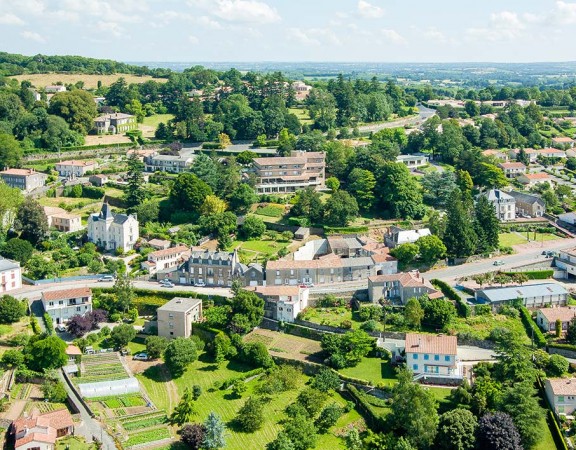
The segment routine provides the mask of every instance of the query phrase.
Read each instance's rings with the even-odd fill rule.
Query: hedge
[[[30,322],[32,330],[34,334],[40,334],[41,332],[41,330],[38,321],[36,317],[32,315],[30,315]]]
[[[210,142],[204,142],[202,145],[202,149],[215,150],[221,150],[225,148],[219,143],[211,142]]]
[[[553,277],[554,270],[552,269],[546,269],[548,270],[535,271],[513,272],[501,272],[505,275],[509,276],[513,276],[518,273],[519,273],[523,274],[527,276],[529,280],[539,280],[551,278]]]
[[[561,349],[565,350],[572,351],[576,352],[576,345],[568,344],[552,343],[550,343],[546,345],[550,348],[554,348]]]
[[[105,190],[103,188],[85,185],[83,186],[82,187],[82,196],[85,197],[93,199],[99,199],[103,198],[105,194]]]
[[[356,404],[358,412],[362,415],[369,427],[376,432],[382,432],[386,431],[386,423],[384,418],[374,410],[372,406],[365,398],[366,394],[362,393],[353,385],[347,385],[347,391]]]
[[[547,421],[554,441],[557,449],[564,450],[568,450],[567,445],[563,437],[563,434],[553,413],[549,408],[547,411]]]
[[[53,321],[51,317],[48,313],[44,313],[43,318],[46,329],[46,331],[48,335],[52,335],[54,332],[54,330]]]
[[[297,336],[304,337],[317,341],[321,341],[322,337],[325,333],[320,331],[295,324],[291,323],[284,323],[284,331],[289,334],[292,334]]]
[[[65,151],[91,150],[95,149],[112,148],[119,148],[132,147],[135,145],[131,142],[129,143],[107,144],[90,145],[86,146],[81,146],[61,147],[61,151],[67,152]]]
[[[471,308],[465,303],[457,292],[450,286],[445,282],[438,279],[432,279],[431,282],[434,286],[440,289],[445,297],[455,302],[459,317],[468,318],[471,314]]]
[[[543,334],[537,325],[533,320],[531,314],[527,308],[521,305],[520,312],[522,322],[529,337],[533,336],[535,344],[539,347],[543,347],[547,345],[547,342]]]
[[[367,226],[347,227],[337,227],[323,226],[325,233],[330,234],[348,234],[361,233],[368,232],[369,228]]]

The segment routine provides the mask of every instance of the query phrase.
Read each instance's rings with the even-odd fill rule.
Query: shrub
[[[378,322],[374,321],[376,320],[371,319],[361,324],[360,328],[365,331],[368,332],[375,332],[378,327]]]
[[[455,302],[458,313],[459,316],[466,318],[470,316],[471,312],[470,308],[463,300],[457,292],[445,282],[437,279],[432,279],[431,282],[434,286],[440,289],[445,297]]]
[[[540,329],[537,325],[533,320],[531,314],[527,308],[523,306],[519,308],[522,321],[523,324],[529,337],[533,336],[535,344],[539,347],[544,347],[547,343],[546,339]]]

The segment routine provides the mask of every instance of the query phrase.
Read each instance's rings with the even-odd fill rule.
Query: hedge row
[[[557,449],[564,450],[568,450],[568,447],[563,437],[563,434],[553,413],[549,408],[547,411],[547,421],[554,441]]]
[[[106,144],[101,144],[85,146],[62,147],[61,151],[67,152],[65,151],[91,150],[95,149],[114,148],[120,148],[131,147],[135,145],[131,142],[129,143]]]
[[[247,379],[256,375],[259,375],[266,370],[263,368],[259,368],[243,373],[239,376],[231,377],[222,381],[221,390],[225,390],[229,388],[234,385],[238,381],[243,381]]]
[[[372,406],[365,398],[365,394],[361,392],[353,385],[347,385],[347,391],[355,402],[358,411],[363,417],[370,428],[371,429],[376,432],[384,432],[386,429],[386,423],[384,418],[374,410]]]
[[[523,274],[527,276],[529,280],[541,280],[551,278],[553,277],[554,269],[548,269],[546,270],[535,271],[515,272],[501,272],[505,275],[509,276],[513,276],[518,273]]]
[[[40,334],[42,330],[41,329],[39,325],[38,321],[36,317],[32,315],[30,315],[30,322],[32,330],[34,334]]]
[[[568,344],[552,343],[548,343],[550,344],[547,344],[549,348],[554,348],[572,351],[575,352],[576,352],[576,345]]]
[[[289,334],[292,334],[298,336],[307,338],[318,341],[321,341],[322,337],[325,333],[317,330],[305,327],[291,323],[285,323],[283,326],[284,331]]]
[[[43,319],[46,329],[47,334],[52,335],[54,332],[53,320],[52,319],[48,313],[44,313],[43,318]]]
[[[370,229],[366,226],[348,227],[337,227],[323,226],[325,233],[330,234],[336,233],[339,234],[344,234],[363,233],[368,231]]]
[[[435,287],[440,289],[445,297],[455,302],[458,313],[459,316],[465,318],[470,317],[471,313],[471,308],[465,303],[457,292],[453,288],[443,281],[436,279],[432,279],[431,282]]]
[[[537,325],[533,320],[531,314],[527,308],[521,305],[520,309],[520,313],[522,322],[529,337],[533,336],[535,344],[539,347],[543,347],[547,345],[547,342],[543,334]]]
[[[221,150],[225,148],[219,143],[211,142],[210,142],[204,142],[202,145],[202,149],[213,150]]]

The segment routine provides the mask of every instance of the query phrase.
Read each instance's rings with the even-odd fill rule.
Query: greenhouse
[[[116,396],[134,393],[138,393],[140,389],[137,379],[132,377],[123,379],[98,382],[79,384],[80,393],[82,397],[89,398],[112,396]]]

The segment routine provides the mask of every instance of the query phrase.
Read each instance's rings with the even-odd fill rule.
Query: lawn
[[[260,206],[256,209],[255,213],[259,215],[264,216],[276,218],[283,217],[285,208],[284,205],[274,204],[268,204],[265,206]]]
[[[542,419],[540,426],[540,430],[541,440],[534,446],[532,450],[545,450],[556,449],[557,447],[555,443],[552,435],[548,425],[545,419]]]
[[[342,369],[339,372],[346,376],[369,381],[375,385],[379,383],[385,383],[388,385],[392,385],[396,383],[396,375],[394,369],[388,360],[384,360],[379,358],[372,358],[364,357],[360,363],[356,366]]]
[[[170,400],[166,382],[170,379],[162,365],[158,364],[149,368],[142,374],[136,374],[135,376],[144,387],[148,395],[156,407],[161,410],[170,411]]]
[[[320,359],[316,355],[321,352],[320,342],[302,337],[284,333],[263,329],[256,329],[244,338],[245,342],[261,342],[265,344],[271,353],[283,357],[296,360],[310,360],[317,361]]]
[[[145,339],[146,338],[140,337],[136,337],[133,341],[129,342],[127,347],[130,351],[132,355],[134,355],[141,352],[146,350]]]
[[[85,442],[84,438],[70,436],[65,438],[58,440],[56,444],[56,450],[90,450],[96,448],[95,444],[89,444]]]
[[[155,128],[161,123],[165,123],[172,119],[174,116],[171,114],[156,114],[151,116],[145,117],[143,121],[143,125],[148,126],[154,127]]]
[[[257,260],[263,260],[275,255],[282,249],[287,247],[291,242],[279,242],[272,240],[266,239],[264,240],[234,240],[228,250],[238,249],[243,252],[247,259],[251,262]]]
[[[310,118],[309,112],[307,109],[299,108],[289,108],[289,113],[295,114],[298,118],[300,121],[301,125],[308,124],[313,124],[314,122],[315,121]]]
[[[528,241],[527,234],[529,237],[530,241],[534,241],[538,242],[554,240],[561,239],[560,237],[554,234],[548,233],[535,233],[531,232],[527,233],[515,232],[511,232],[507,233],[499,233],[499,239],[500,245],[503,246],[508,247],[527,243]]]
[[[519,333],[519,335],[524,336],[526,343],[529,343],[529,339],[519,318],[514,318],[499,314],[487,314],[485,315],[480,315],[467,318],[456,318],[448,325],[447,330],[448,334],[454,335],[462,333],[469,333],[473,339],[484,339],[488,338],[492,330],[496,328],[502,328]]]

